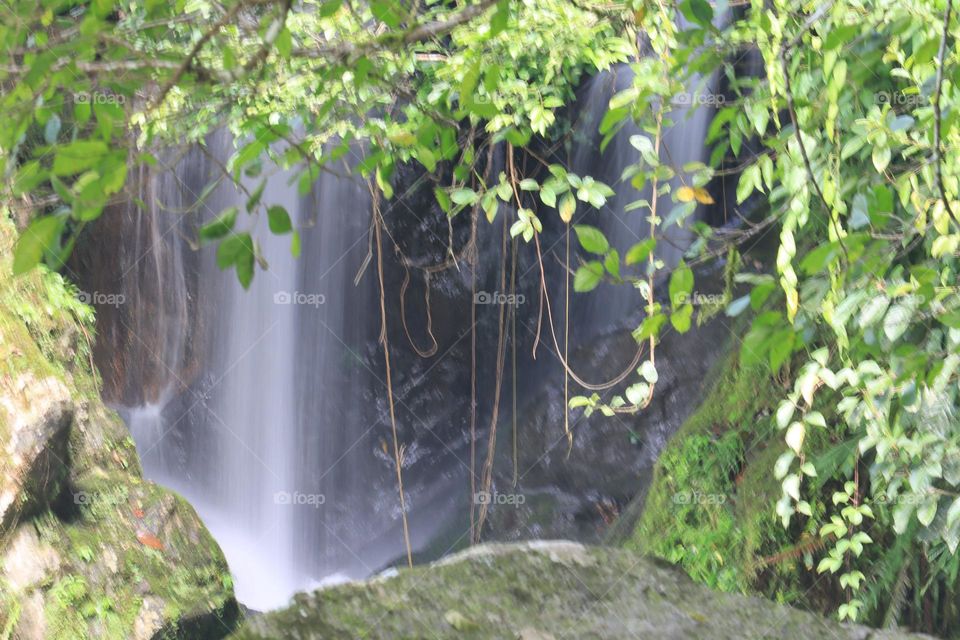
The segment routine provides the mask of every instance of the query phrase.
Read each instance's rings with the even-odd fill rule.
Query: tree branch
[[[804,143],[799,125],[792,89],[789,65],[789,59],[792,48],[796,46],[801,42],[802,38],[812,27],[834,4],[834,0],[830,0],[822,5],[806,20],[799,33],[786,46],[781,49],[779,57],[784,78],[784,91],[787,102],[788,111],[794,130],[794,134],[807,175],[817,195],[823,204],[837,235],[837,240],[845,258],[849,259],[840,231],[832,213],[833,209],[828,203],[813,171],[811,162]]]
[[[162,104],[172,88],[179,82],[185,72],[192,67],[195,59],[206,44],[225,26],[233,20],[243,7],[254,2],[252,0],[241,0],[228,9],[217,22],[204,32],[191,49],[181,63],[174,74],[163,86],[153,104],[155,108]]]
[[[942,117],[940,100],[942,92],[943,76],[947,46],[947,42],[952,11],[952,0],[947,0],[943,23],[943,30],[939,48],[936,78],[936,86],[933,103],[934,115],[934,143],[935,165],[935,176],[940,196],[948,213],[952,219],[960,225],[960,222],[950,205],[943,178],[942,166],[943,162],[941,137]]]
[[[416,26],[405,32],[398,39],[396,32],[389,32],[359,45],[344,43],[329,47],[303,48],[295,49],[291,54],[298,57],[314,59],[327,58],[341,62],[347,61],[366,54],[400,44],[407,45],[446,35],[457,27],[466,23],[481,15],[499,0],[482,0],[464,9],[445,21],[431,21]]]

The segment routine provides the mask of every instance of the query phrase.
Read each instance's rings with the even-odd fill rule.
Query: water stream
[[[292,594],[323,583],[369,575],[402,554],[403,548],[385,405],[376,279],[371,266],[354,282],[369,250],[370,199],[362,181],[323,173],[309,194],[301,195],[288,175],[269,168],[262,201],[284,206],[302,234],[302,257],[295,261],[290,254],[290,237],[270,234],[265,221],[243,213],[248,193],[221,185],[206,199],[202,218],[208,219],[230,205],[241,209],[239,227],[251,229],[270,268],[258,271],[249,290],[242,290],[234,274],[217,268],[214,250],[195,251],[196,224],[174,210],[194,202],[206,183],[217,176],[233,147],[226,135],[212,135],[206,154],[191,150],[168,174],[139,176],[146,213],[123,212],[125,246],[118,250],[123,289],[133,303],[113,321],[116,335],[107,334],[115,352],[102,367],[119,379],[110,398],[128,422],[148,477],[180,492],[195,506],[223,549],[234,575],[237,598],[246,605],[261,610],[283,606]],[[415,426],[416,437],[407,432],[404,460],[413,546],[422,549],[460,513],[467,486],[462,454],[464,419],[439,434],[431,423],[468,412],[469,388],[443,393],[422,381],[453,347],[464,348],[462,331],[417,376],[397,384],[404,424]],[[572,157],[572,170],[614,184],[617,193],[596,222],[623,252],[647,233],[642,213],[623,210],[637,196],[618,182],[621,170],[636,156],[625,129],[601,156],[593,134],[613,89],[625,81],[604,73],[589,82],[579,105],[583,144]],[[586,299],[578,325],[610,330],[635,315],[642,301],[627,298],[619,288]],[[700,158],[710,110],[703,109],[687,119],[682,109],[666,139],[676,164]],[[444,317],[470,303],[462,281],[435,304],[434,317]],[[425,420],[414,411],[439,393],[444,408]],[[481,253],[499,260],[499,231],[480,242]],[[681,249],[664,249],[661,258],[675,263]],[[389,306],[390,323],[399,322],[395,300]],[[244,185],[253,190],[261,178],[247,178]],[[680,248],[688,241],[682,232],[673,238]],[[521,310],[533,319],[535,303]],[[526,268],[526,280],[535,279],[536,272]]]

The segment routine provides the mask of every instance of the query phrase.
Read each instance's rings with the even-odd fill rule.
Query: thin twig
[[[943,162],[941,136],[942,117],[940,104],[942,91],[943,77],[952,9],[952,0],[947,0],[943,23],[943,29],[939,48],[936,78],[936,86],[933,103],[934,115],[934,136],[935,176],[939,192],[945,208],[950,216],[960,225],[960,221],[952,209],[944,183],[942,166]]]
[[[389,344],[387,326],[387,316],[385,308],[385,295],[382,254],[381,228],[383,221],[379,205],[379,192],[371,182],[369,186],[372,199],[372,206],[374,214],[374,227],[377,252],[377,264],[380,289],[381,339],[384,349],[385,371],[389,410],[392,434],[394,458],[400,505],[403,533],[408,566],[413,567],[412,555],[402,474],[402,459],[395,414],[392,384]]]

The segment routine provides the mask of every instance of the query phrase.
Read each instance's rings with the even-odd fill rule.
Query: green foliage
[[[268,161],[297,174],[301,191],[307,192],[320,174],[353,150],[365,149],[355,171],[373,179],[388,199],[392,195],[391,176],[397,163],[415,161],[449,185],[437,191],[439,204],[452,215],[488,192],[474,168],[481,147],[503,139],[521,148],[535,136],[559,135],[566,125],[557,118],[583,74],[626,59],[630,42],[592,12],[559,0],[492,1],[420,4],[414,12],[392,0],[357,5],[309,0],[304,3],[234,1],[223,4],[183,1],[171,3],[105,3],[75,9],[17,1],[1,8],[0,57],[7,87],[0,105],[6,124],[0,137],[0,171],[10,180],[5,199],[29,194],[43,203],[16,247],[15,269],[19,274],[41,261],[59,267],[81,231],[124,187],[133,164],[157,164],[146,150],[158,144],[199,142],[216,127],[232,131],[238,146],[222,177],[235,181],[260,178]],[[229,210],[201,229],[201,240],[230,245],[217,255],[221,268],[234,268],[242,284],[248,286],[261,259],[255,239],[246,237],[253,225]],[[541,185],[524,178],[519,188],[534,190],[551,207],[559,196],[565,217],[573,214],[566,191],[599,208],[612,193],[605,185],[570,174],[562,190],[558,179]],[[297,254],[299,238],[282,209],[262,200],[263,183],[249,196],[248,213],[268,216],[271,233],[294,233],[290,249]],[[489,219],[496,215],[496,198],[486,197],[483,204]],[[517,232],[530,240],[537,229],[533,223]],[[503,202],[513,196],[500,186],[497,192]],[[158,87],[143,96],[142,87]]]
[[[764,365],[745,365],[736,351],[716,366],[717,379],[707,398],[667,446],[658,461],[645,510],[628,546],[663,557],[682,566],[693,578],[722,590],[748,593],[758,590],[779,601],[796,602],[803,591],[800,576],[791,562],[761,563],[762,557],[774,557],[790,549],[791,539],[773,516],[770,506],[780,489],[772,477],[773,462],[781,450],[769,418],[771,398],[775,397],[775,384]]]
[[[767,186],[769,203],[781,212],[777,271],[786,299],[785,318],[758,318],[753,327],[773,343],[804,343],[808,356],[794,378],[793,389],[777,410],[777,421],[790,450],[777,465],[783,495],[776,509],[786,525],[796,518],[819,527],[819,536],[829,544],[816,570],[833,574],[846,595],[837,613],[842,618],[859,619],[871,613],[859,595],[872,570],[864,551],[886,527],[904,535],[914,523],[926,554],[943,545],[954,555],[960,542],[960,432],[956,421],[958,340],[951,315],[956,305],[957,270],[954,252],[960,224],[956,218],[958,155],[938,151],[960,140],[952,119],[941,119],[937,110],[949,111],[960,95],[955,87],[956,51],[939,61],[934,55],[944,34],[944,7],[932,1],[906,7],[893,3],[834,2],[805,19],[787,2],[752,12],[738,29],[755,34],[767,67],[766,80],[736,118],[741,137],[750,124],[764,145],[764,154],[741,175],[738,200]],[[827,483],[809,461],[811,433],[820,430],[855,443]],[[817,238],[818,248],[798,247],[799,236]],[[770,352],[772,363],[784,362],[786,355]],[[837,409],[829,424],[823,416],[826,408]],[[777,122],[785,108],[790,123]],[[887,96],[915,96],[904,102]]]
[[[668,448],[658,461],[658,473],[662,474],[656,503],[648,505],[641,528],[634,539],[641,549],[659,555],[672,562],[681,565],[695,580],[724,591],[748,591],[749,585],[743,572],[732,556],[743,544],[741,527],[731,506],[727,504],[732,477],[736,475],[743,455],[743,444],[738,433],[729,430],[719,436],[709,433],[686,434],[678,446]],[[652,529],[665,525],[666,529],[656,532]]]
[[[810,561],[839,601],[839,618],[895,622],[902,608],[907,619],[921,620],[913,611],[956,597],[956,574],[951,572],[960,540],[960,422],[957,418],[960,327],[957,297],[957,248],[960,244],[960,130],[957,126],[958,54],[947,34],[955,32],[956,16],[945,2],[895,3],[830,2],[810,7],[786,0],[755,4],[725,32],[728,43],[756,44],[765,63],[761,78],[736,78],[736,69],[721,61],[739,98],[719,109],[708,138],[715,145],[707,174],[728,160],[741,165],[736,201],[761,196],[772,210],[779,232],[774,278],[744,274],[737,279],[751,291],[727,307],[729,316],[757,310],[742,345],[742,361],[749,366],[765,366],[788,381],[790,390],[775,402],[775,423],[787,448],[773,466],[782,491],[775,511],[791,536],[812,536]],[[675,275],[670,281],[671,325],[680,331],[688,326],[680,293],[687,290],[685,276]],[[950,558],[950,562],[909,565],[892,560],[903,552],[893,541],[908,535],[917,558]],[[922,622],[924,630],[946,632],[955,613],[948,610]],[[654,166],[659,159],[653,144],[636,140],[644,162]],[[694,52],[686,41],[669,50],[688,65]],[[765,304],[776,286],[784,292],[783,307]],[[696,200],[695,183],[676,198],[683,203]],[[664,323],[649,318],[643,335],[654,335]],[[702,23],[692,2],[681,8],[689,19]],[[884,596],[876,584],[896,586]]]
[[[587,293],[602,282],[625,283],[641,293],[646,314],[635,335],[652,353],[620,395],[571,397],[570,407],[611,414],[645,408],[658,380],[652,355],[662,331],[688,332],[693,323],[693,261],[727,252],[707,229],[668,280],[655,248],[672,228],[699,229],[687,223],[697,206],[714,202],[708,187],[719,171],[738,166],[737,203],[762,199],[778,238],[772,274],[740,273],[731,280],[749,292],[723,303],[728,316],[750,315],[739,358],[743,368],[765,370],[766,388],[779,446],[773,465],[782,492],[775,513],[798,545],[814,537],[809,559],[838,597],[840,618],[881,620],[910,599],[914,611],[936,593],[956,594],[956,560],[960,539],[960,475],[958,250],[960,246],[960,77],[952,1],[839,0],[814,6],[791,0],[753,1],[722,31],[713,25],[713,6],[704,0],[670,3],[636,0],[613,6],[556,0],[429,2],[410,7],[392,0],[347,5],[338,1],[192,3],[8,3],[0,7],[0,67],[5,90],[0,100],[0,167],[3,203],[26,202],[32,217],[14,252],[13,269],[20,274],[42,261],[60,267],[81,232],[125,186],[130,168],[157,163],[147,150],[157,145],[198,141],[218,126],[230,129],[238,147],[223,172],[230,181],[262,181],[248,196],[247,216],[230,209],[201,228],[201,240],[216,244],[217,263],[248,287],[262,261],[251,216],[266,215],[271,233],[291,234],[291,252],[299,255],[299,235],[286,211],[263,199],[262,178],[271,163],[294,174],[302,193],[353,150],[364,149],[354,169],[391,199],[393,171],[402,163],[418,162],[432,176],[437,203],[450,216],[482,210],[489,221],[515,205],[510,234],[538,246],[545,206],[568,225],[581,204],[600,210],[612,194],[610,187],[547,162],[533,175],[516,175],[513,151],[564,138],[570,127],[562,115],[583,75],[625,62],[632,72],[630,83],[613,97],[599,127],[604,149],[629,121],[642,132],[629,138],[637,156],[621,177],[641,194],[626,210],[647,218],[652,233],[621,256],[593,224],[574,226],[585,259],[574,275],[574,290]],[[717,110],[708,134],[710,162],[674,167],[663,144],[663,131],[680,124],[668,106],[693,74],[724,74],[731,98]],[[731,435],[699,435],[687,453],[699,460],[716,441],[722,463],[741,457]],[[483,153],[500,142],[509,149],[509,172],[485,176]],[[747,577],[723,575],[711,559],[680,561],[703,562],[693,573],[727,587],[746,584]],[[722,504],[708,523],[727,546],[738,540]],[[760,76],[744,75],[734,61],[754,46],[763,60]],[[897,536],[908,536],[919,563],[892,562]],[[673,474],[692,480],[695,468],[668,457]],[[895,586],[885,605],[876,584]],[[721,482],[711,468],[704,481]]]

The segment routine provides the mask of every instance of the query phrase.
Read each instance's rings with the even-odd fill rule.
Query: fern
[[[909,572],[914,554],[912,529],[901,536],[895,536],[891,545],[885,549],[883,555],[876,561],[869,585],[863,596],[866,614],[883,627],[887,628],[895,626],[899,619],[899,614],[907,600],[910,585]],[[910,525],[913,530],[917,525]]]

